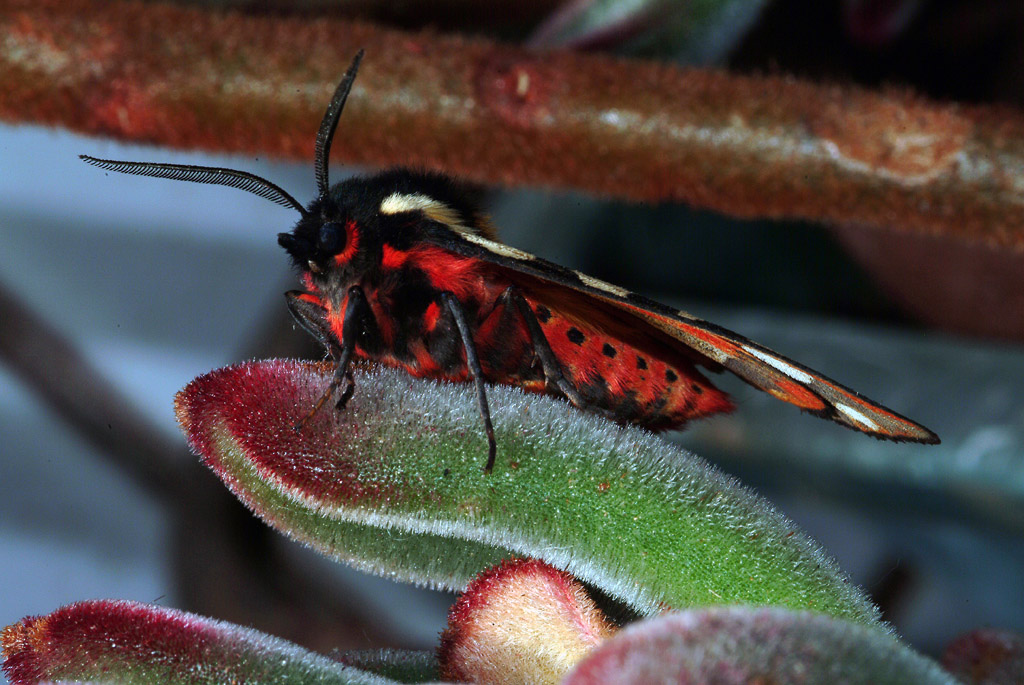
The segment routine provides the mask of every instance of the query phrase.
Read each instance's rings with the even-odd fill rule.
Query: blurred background
[[[116,597],[165,604],[255,627],[321,650],[374,646],[433,647],[453,598],[340,569],[268,530],[232,500],[186,450],[173,416],[173,394],[199,373],[250,357],[321,355],[287,318],[282,293],[297,286],[275,234],[291,228],[295,212],[230,189],[103,173],[78,161],[78,155],[233,167],[267,177],[303,201],[314,196],[312,160],[292,164],[254,155],[213,155],[87,137],[21,120],[0,125],[0,582],[0,624],[85,598]],[[678,204],[631,204],[567,189],[488,187],[482,194],[506,243],[651,296],[741,333],[824,373],[935,430],[944,442],[935,448],[878,442],[806,416],[727,377],[714,381],[734,394],[739,410],[669,437],[753,486],[828,548],[911,644],[934,656],[958,633],[986,625],[1024,632],[1024,298],[1024,253],[942,234],[926,235],[858,225],[736,219]],[[513,18],[493,3],[408,3],[237,1],[208,8],[269,17],[354,16],[385,26],[468,34],[535,46],[612,52],[668,62],[719,66],[744,74],[789,74],[817,81],[906,88],[941,101],[1005,106],[1011,113],[1024,104],[1024,6],[992,0],[783,0],[752,2],[530,2]],[[362,169],[333,165],[332,181]]]

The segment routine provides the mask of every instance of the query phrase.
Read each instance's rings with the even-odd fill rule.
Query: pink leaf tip
[[[488,684],[505,683],[556,683],[593,648],[612,635],[616,629],[596,606],[582,585],[568,574],[538,560],[512,559],[483,572],[470,584],[449,613],[449,626],[443,635],[439,651],[439,662],[444,679]]]

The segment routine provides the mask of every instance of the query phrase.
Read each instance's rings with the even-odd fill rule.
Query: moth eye
[[[321,225],[318,236],[318,246],[321,251],[328,254],[333,254],[341,250],[344,245],[345,239],[345,230],[343,226],[335,222],[327,222]]]

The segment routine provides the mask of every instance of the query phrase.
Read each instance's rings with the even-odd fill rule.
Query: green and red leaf
[[[549,398],[498,386],[489,390],[498,441],[498,461],[492,475],[481,474],[488,448],[470,386],[432,383],[389,369],[358,370],[355,394],[344,411],[322,410],[301,430],[294,429],[331,381],[329,366],[270,360],[217,370],[192,382],[177,398],[177,414],[193,447],[243,502],[271,525],[334,558],[378,574],[435,587],[462,590],[475,575],[511,556],[535,557],[568,572],[646,614],[708,604],[766,604],[813,610],[875,624],[878,612],[817,544],[755,494],[700,460],[639,429],[614,425]]]
[[[601,683],[720,683],[724,685],[758,683],[802,683],[806,685],[906,685],[955,685],[955,680],[935,663],[899,643],[893,636],[864,626],[820,614],[776,608],[716,607],[671,614],[632,625],[598,647],[567,676],[563,685],[594,685]]]
[[[56,681],[187,684],[191,685],[251,682],[272,682],[278,684],[382,684],[395,682],[340,663],[287,642],[253,630],[154,605],[115,600],[98,600],[70,604],[46,616],[30,617],[4,628],[0,636],[4,659],[3,671],[14,685]]]

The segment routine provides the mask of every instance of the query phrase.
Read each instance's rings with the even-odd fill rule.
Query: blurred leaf
[[[537,29],[529,42],[534,47],[570,47],[576,49],[611,49],[652,56],[669,56],[690,63],[706,63],[720,59],[745,32],[765,4],[765,0],[569,0]]]
[[[303,685],[328,684],[382,684],[395,682],[353,668],[257,631],[158,606],[118,600],[98,600],[70,604],[46,616],[29,617],[4,629],[1,637],[4,659],[3,671],[14,685],[51,681],[187,684],[191,685],[254,682]]]
[[[852,39],[864,45],[874,47],[882,46],[894,41],[906,30],[923,6],[923,0],[843,0],[843,19],[848,33]]]
[[[969,685],[1010,685],[1024,682],[1024,636],[1008,631],[989,629],[979,629],[961,636],[950,643],[943,654],[942,663],[952,673]]]
[[[422,381],[390,369],[357,373],[355,394],[344,412],[320,411],[301,432],[293,429],[325,389],[331,377],[330,366],[271,360],[217,370],[192,382],[176,399],[178,417],[193,447],[242,501],[270,524],[330,556],[372,573],[440,588],[462,589],[474,575],[510,556],[528,556],[544,560],[647,614],[695,605],[749,603],[812,609],[866,623],[877,622],[877,611],[817,544],[756,495],[700,460],[639,429],[615,425],[551,398],[500,386],[488,390],[500,450],[494,474],[482,475],[487,445],[471,386]]]
[[[601,683],[801,683],[805,685],[900,685],[911,683],[918,685],[953,685],[956,681],[934,663],[907,648],[886,632],[818,614],[773,608],[717,607],[671,614],[632,625],[594,650],[564,681],[565,685],[587,685]]]

